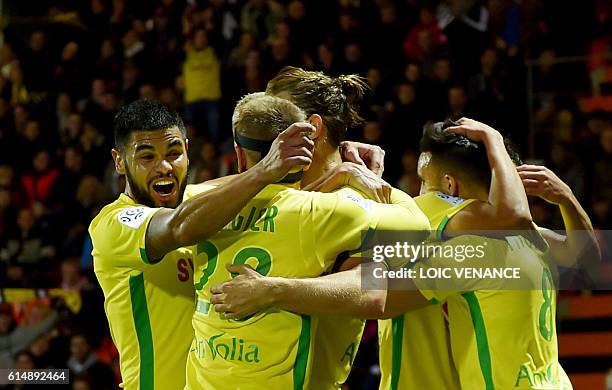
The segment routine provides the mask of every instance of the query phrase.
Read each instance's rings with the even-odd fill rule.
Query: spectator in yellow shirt
[[[209,44],[208,36],[204,29],[196,29],[192,40],[188,41],[185,47],[186,51],[186,56],[183,66],[183,75],[185,87],[184,95],[185,109],[185,119],[192,122],[199,130],[205,129],[207,134],[215,141],[219,141],[219,113],[218,102],[221,96],[220,77],[220,61],[213,48]]]

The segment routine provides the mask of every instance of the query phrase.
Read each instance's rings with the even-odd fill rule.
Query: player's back
[[[556,316],[556,290],[553,280],[547,245],[535,229],[519,232],[506,232],[506,239],[493,239],[480,236],[464,235],[447,241],[448,245],[480,247],[485,248],[485,256],[471,261],[444,261],[437,263],[437,259],[428,259],[426,263],[433,268],[449,266],[468,269],[520,269],[520,279],[467,277],[454,279],[451,286],[445,285],[443,280],[432,298],[446,304],[451,349],[454,363],[459,377],[461,388],[571,389],[571,385],[558,360],[555,320]],[[445,225],[468,201],[442,194],[426,194],[416,200],[425,213],[440,220],[432,223],[432,229],[436,227],[437,239],[443,239]],[[441,201],[451,204],[447,209]],[[465,291],[456,294],[453,290]]]
[[[447,301],[450,336],[454,360],[459,374],[462,387],[469,388],[485,387],[528,389],[547,389],[556,390],[571,389],[571,384],[559,363],[555,320],[556,316],[556,290],[546,251],[542,251],[522,235],[515,235],[502,240],[475,238],[474,242],[487,243],[486,258],[479,266],[491,269],[501,267],[520,270],[520,279],[505,278],[491,284],[490,288],[449,295]]]
[[[198,301],[193,323],[196,334],[188,364],[188,388],[227,388],[227,378],[232,378],[232,388],[241,389],[265,388],[270,389],[307,388],[310,367],[312,342],[317,319],[284,311],[271,309],[240,321],[224,321],[208,304],[211,286],[228,280],[231,276],[225,268],[226,264],[249,264],[263,275],[286,277],[315,277],[330,269],[339,253],[360,248],[362,232],[376,227],[376,220],[371,210],[371,203],[357,194],[327,194],[299,191],[280,185],[269,185],[253,198],[234,220],[209,240],[198,244],[194,250],[195,266],[194,282]]]
[[[417,388],[439,389],[460,389],[458,378],[452,362],[448,330],[442,306],[434,302],[429,306],[400,315],[392,319],[378,320],[378,327],[381,375],[380,390],[400,390]],[[415,202],[428,218],[431,226],[431,240],[440,240],[442,231],[450,218],[475,200],[454,197],[438,192],[431,192],[414,198]]]
[[[362,319],[336,315],[319,316],[315,343],[314,360],[312,372],[311,388],[321,390],[339,389],[346,381],[351,371],[353,362],[356,356],[366,321]],[[426,217],[419,208],[412,197],[400,190],[393,188],[391,192],[391,203],[402,207],[404,212],[400,214],[389,214],[385,212],[386,206],[379,204],[374,204],[374,209],[379,218],[377,227],[379,231],[399,231],[407,233],[418,242],[421,233],[426,234],[430,227]],[[337,192],[354,193],[354,189],[350,187],[344,187]]]

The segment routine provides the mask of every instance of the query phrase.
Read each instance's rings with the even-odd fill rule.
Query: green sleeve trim
[[[293,373],[293,390],[304,390],[307,369],[311,342],[311,317],[307,315],[301,315],[301,331],[298,344],[298,348]]]
[[[441,302],[439,301],[435,298],[431,298],[429,301],[430,303],[436,305],[434,304],[438,304]]]
[[[436,231],[436,239],[441,240],[443,239],[443,233],[449,221],[450,220],[448,216],[444,216],[444,217],[438,226],[437,230]]]
[[[129,280],[131,303],[133,318],[139,346],[140,366],[139,386],[140,390],[154,390],[154,354],[152,334],[144,285],[144,277],[142,273],[137,276],[130,276]]]
[[[144,263],[151,265],[155,264],[159,262],[163,259],[163,257],[157,260],[153,260],[153,262],[148,256],[145,248],[140,248],[140,256]]]
[[[461,295],[466,300],[469,307],[476,338],[479,362],[485,385],[485,390],[494,390],[494,385],[492,371],[491,359],[486,330],[483,315],[477,298],[474,292],[468,292]]]
[[[404,316],[403,314],[399,316],[392,319],[392,370],[391,375],[390,390],[397,390],[398,388],[401,366],[403,343],[404,320]]]

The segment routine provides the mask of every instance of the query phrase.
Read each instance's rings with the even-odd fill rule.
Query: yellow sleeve
[[[355,192],[341,191],[328,194],[315,193],[312,198],[311,211],[309,220],[312,225],[312,231],[314,235],[314,249],[317,257],[323,261],[328,260],[330,256],[335,256],[346,251],[352,252],[358,250],[362,244],[362,240],[368,232],[376,229],[378,221],[377,215],[374,211],[374,202],[364,198]]]
[[[126,205],[108,210],[104,210],[92,223],[89,230],[93,246],[92,254],[94,259],[98,258],[105,262],[110,262],[113,266],[134,268],[141,270],[155,263],[147,256],[145,243],[147,227],[152,218],[161,208],[152,208],[140,205]]]
[[[342,190],[321,199],[325,201],[314,205],[312,214],[317,254],[319,258],[325,254],[337,254],[347,251],[354,257],[370,248],[377,239],[385,239],[385,232],[394,232],[393,238],[400,238],[412,242],[419,242],[427,237],[429,233],[429,221],[409,195],[397,190],[392,198],[397,204],[380,204],[364,198],[357,192],[350,190]],[[381,232],[381,236],[376,235]]]
[[[376,204],[376,211],[379,215],[379,221],[378,230],[408,230],[421,231],[425,232],[430,230],[430,224],[428,219],[412,197],[401,190],[393,188],[391,192],[391,205]]]

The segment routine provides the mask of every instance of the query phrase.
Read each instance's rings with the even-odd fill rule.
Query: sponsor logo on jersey
[[[345,197],[349,200],[353,202],[368,212],[372,212],[373,210],[373,201],[355,196],[351,194],[346,194]]]
[[[235,337],[229,339],[219,340],[226,333],[221,333],[211,336],[209,339],[196,337],[195,349],[192,349],[200,359],[209,357],[211,360],[222,359],[228,361],[237,361],[249,363],[260,363],[259,346],[253,343],[246,343],[244,339]]]
[[[453,196],[442,193],[436,193],[436,196],[441,199],[449,203],[454,206],[458,206],[465,202],[465,199],[458,197]]]
[[[118,214],[117,218],[120,223],[124,225],[134,229],[138,229],[150,214],[151,214],[157,209],[141,206],[137,206],[124,209]]]

